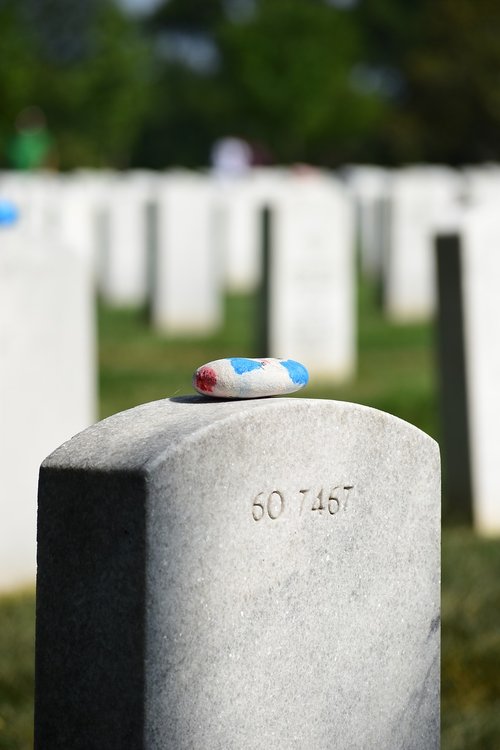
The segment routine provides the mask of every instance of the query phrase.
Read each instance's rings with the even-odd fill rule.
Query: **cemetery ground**
[[[443,530],[442,668],[442,750],[495,750],[500,747],[500,631],[497,624],[500,605],[500,541],[478,539],[469,529],[446,526]],[[219,335],[204,340],[166,339],[149,329],[144,311],[99,309],[101,418],[146,401],[192,392],[190,382],[192,373],[197,366],[210,360],[232,355],[257,356],[261,354],[255,334],[255,299],[241,297],[226,300],[226,327]],[[335,386],[312,383],[303,394],[309,398],[333,398],[366,404],[394,414],[412,423],[439,440],[439,425],[432,328],[426,325],[399,327],[385,323],[376,307],[374,290],[365,285],[361,288],[359,310],[359,370],[357,379],[349,385]],[[32,747],[34,592],[27,591],[1,597],[0,602],[0,750],[27,750]]]

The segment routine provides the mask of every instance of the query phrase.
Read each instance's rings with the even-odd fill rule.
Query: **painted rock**
[[[289,394],[301,389],[307,384],[309,377],[307,369],[301,364],[291,359],[262,358],[262,359],[235,357],[212,361],[197,369],[193,377],[193,386],[201,395],[220,398],[256,398]]]

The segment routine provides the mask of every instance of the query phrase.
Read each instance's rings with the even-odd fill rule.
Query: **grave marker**
[[[0,588],[5,589],[34,582],[36,549],[36,494],[39,465],[44,456],[62,442],[92,423],[96,417],[96,393],[94,299],[88,266],[71,253],[56,247],[32,246],[22,234],[22,242],[3,248],[0,238]]]
[[[500,347],[493,331],[500,317],[500,225],[494,205],[468,211],[454,233],[441,234],[437,241],[438,274],[440,295],[438,320],[443,427],[447,472],[448,515],[464,521],[472,518],[478,531],[486,535],[500,535],[500,481],[498,475],[498,459],[500,452],[497,424],[500,417],[500,400],[497,392],[500,379]]]
[[[452,210],[460,197],[461,181],[459,175],[450,169],[414,167],[394,172],[390,185],[390,196],[386,206],[388,235],[384,267],[383,291],[385,312],[392,321],[400,323],[416,322],[430,319],[435,312],[437,292],[433,258],[433,245],[436,226],[443,214]]]
[[[154,326],[159,330],[171,335],[200,335],[212,333],[220,326],[222,320],[221,271],[219,258],[213,239],[214,208],[212,191],[208,178],[186,173],[164,177],[158,184],[156,195],[157,209],[154,285],[151,314]]]
[[[264,354],[280,358],[283,352],[292,358],[304,363],[312,374],[318,377],[340,382],[353,376],[356,364],[355,258],[352,207],[342,185],[333,180],[315,176],[290,178],[287,187],[271,205],[270,214],[264,214],[264,265],[267,270],[263,280],[264,293],[268,295],[264,305],[267,314],[267,331],[263,341],[268,347]]]
[[[326,750],[351,747],[426,750],[439,747],[439,578],[440,540],[439,455],[435,442],[412,426],[381,412],[348,403],[287,398],[215,402],[197,396],[149,403],[102,421],[62,446],[42,465],[39,492],[36,691],[36,748],[91,750],[113,747],[131,750],[302,749]]]

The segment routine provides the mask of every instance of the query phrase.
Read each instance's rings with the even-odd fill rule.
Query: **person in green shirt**
[[[7,149],[7,156],[11,166],[15,169],[27,171],[53,166],[54,142],[48,130],[45,115],[39,107],[32,105],[22,110],[16,120],[16,132]]]

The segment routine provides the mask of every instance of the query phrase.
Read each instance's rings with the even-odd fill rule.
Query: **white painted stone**
[[[212,361],[197,369],[193,377],[193,386],[201,395],[219,398],[257,398],[289,394],[298,391],[307,385],[308,379],[307,369],[301,364],[292,360],[288,360],[269,358],[250,358],[234,357]]]
[[[389,231],[387,253],[384,266],[384,306],[387,316],[395,322],[401,323],[427,320],[435,313],[437,295],[434,266],[434,240],[436,223],[441,215],[451,209],[461,196],[462,184],[460,176],[450,169],[414,167],[397,171],[392,175],[389,202]]]
[[[296,360],[304,363],[312,375],[338,381],[345,380],[353,376],[356,364],[355,259],[352,206],[342,184],[330,178],[315,176],[290,177],[287,187],[273,204],[271,234],[268,337],[271,356],[280,357],[285,353]]]
[[[222,321],[221,275],[220,260],[213,240],[214,216],[213,192],[209,178],[193,174],[168,175],[161,178],[156,188],[156,202],[158,207],[157,226],[157,244],[155,252],[154,285],[152,304],[152,321],[157,329],[171,335],[207,334],[217,330]]]
[[[0,588],[4,589],[35,580],[36,490],[39,464],[46,453],[96,419],[96,382],[94,304],[89,268],[78,257],[65,250],[22,242],[15,247],[4,247],[0,238]]]

